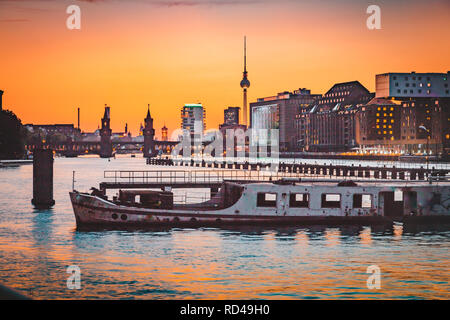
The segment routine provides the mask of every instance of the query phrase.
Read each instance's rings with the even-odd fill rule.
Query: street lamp
[[[428,133],[427,138],[427,154],[426,158],[427,170],[427,175],[429,178],[429,141],[430,135],[429,137],[430,132],[425,126],[421,125],[420,127],[419,125],[419,129],[421,129],[427,132]]]

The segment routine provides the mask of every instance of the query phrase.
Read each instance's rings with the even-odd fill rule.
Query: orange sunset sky
[[[126,1],[112,0],[68,1],[46,0],[0,0],[0,89],[4,90],[3,105],[17,114],[24,123],[76,123],[76,108],[81,107],[81,126],[83,131],[93,131],[99,125],[105,103],[111,106],[112,127],[114,131],[123,131],[126,122],[133,134],[137,134],[149,102],[158,137],[164,123],[171,131],[180,127],[180,109],[184,104],[201,102],[207,109],[207,128],[216,128],[223,120],[223,108],[242,105],[242,92],[239,85],[243,70],[243,36],[247,35],[249,87],[249,102],[284,91],[305,87],[322,94],[335,83],[358,80],[372,92],[375,88],[375,74],[389,72],[447,72],[450,68],[450,2],[446,0],[395,0],[389,1],[325,0],[319,1],[303,0],[177,0],[134,0]],[[67,30],[66,25],[66,7],[75,3],[81,7],[81,30]],[[368,4],[378,4],[381,8],[381,30],[368,30],[366,26]]]

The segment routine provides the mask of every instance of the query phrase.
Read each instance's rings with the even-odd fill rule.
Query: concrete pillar
[[[50,149],[36,149],[33,154],[33,196],[32,203],[35,207],[40,208],[49,208],[55,204],[53,197],[53,151]]]

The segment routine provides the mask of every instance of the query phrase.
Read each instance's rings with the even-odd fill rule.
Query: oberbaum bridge
[[[159,153],[170,153],[179,142],[177,141],[161,141],[155,140],[155,131],[153,125],[153,119],[150,113],[149,107],[144,122],[143,135],[136,137],[121,137],[113,138],[110,124],[111,120],[110,113],[110,107],[105,106],[104,116],[101,120],[101,124],[100,135],[92,139],[93,137],[76,139],[50,145],[43,143],[39,146],[35,145],[28,145],[27,149],[31,151],[37,148],[50,148],[62,155],[70,157],[74,157],[85,154],[97,154],[103,158],[108,158],[113,156],[115,151],[120,151],[123,147],[127,147],[126,151],[135,150],[142,150],[145,158],[155,157]]]

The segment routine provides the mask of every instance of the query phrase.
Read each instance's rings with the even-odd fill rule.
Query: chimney
[[[4,92],[5,91],[0,90],[0,111],[2,111],[2,96]]]
[[[80,108],[76,109],[78,110],[78,128],[80,131]]]

